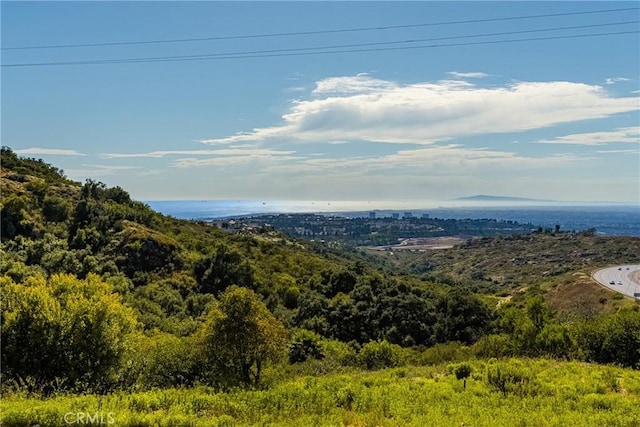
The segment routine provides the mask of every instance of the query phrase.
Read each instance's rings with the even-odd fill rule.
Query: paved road
[[[598,270],[593,274],[593,278],[602,285],[612,290],[633,298],[640,298],[640,265],[636,264],[637,265],[625,265],[606,268]]]

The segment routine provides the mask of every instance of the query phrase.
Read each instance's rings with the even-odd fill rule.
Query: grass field
[[[275,382],[268,390],[219,392],[203,387],[188,389],[164,389],[140,392],[118,392],[101,397],[93,395],[60,395],[45,399],[18,394],[4,394],[1,404],[1,426],[113,425],[118,426],[238,426],[251,425],[274,426],[633,426],[640,426],[640,371],[574,362],[561,362],[538,359],[482,360],[469,361],[472,370],[465,386],[452,372],[453,366],[407,367],[373,371],[359,371],[321,376],[305,376]]]

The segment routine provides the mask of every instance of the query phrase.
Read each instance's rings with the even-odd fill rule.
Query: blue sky
[[[640,34],[572,37],[576,36],[639,30],[639,10],[565,15],[569,13],[639,7],[635,2],[58,2],[2,2],[2,142],[21,154],[41,158],[62,168],[69,177],[82,182],[88,177],[125,188],[138,200],[225,199],[289,200],[355,200],[381,202],[446,200],[479,193],[571,201],[639,202],[640,138]],[[403,49],[300,55],[311,50],[273,52],[267,57],[41,66],[14,65],[251,52],[390,42],[341,50],[399,47]],[[9,49],[19,47],[112,43],[277,34],[304,32],[315,34],[231,38],[198,41],[36,49]],[[477,44],[481,42],[544,37],[548,40]],[[398,26],[378,30],[325,32]]]

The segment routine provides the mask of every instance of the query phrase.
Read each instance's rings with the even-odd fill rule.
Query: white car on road
[[[599,269],[592,276],[595,280],[603,286],[611,290],[633,298],[640,298],[640,264],[635,264],[631,265],[625,265]]]

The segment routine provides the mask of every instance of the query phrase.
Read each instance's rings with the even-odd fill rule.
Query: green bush
[[[482,338],[474,344],[473,351],[476,356],[485,358],[510,356],[514,353],[510,337],[503,334],[498,335],[492,334]]]
[[[389,342],[382,340],[384,341],[372,341],[364,345],[358,354],[356,358],[358,364],[363,367],[370,370],[380,369],[390,367],[400,366],[402,363],[401,359],[402,349],[399,345],[391,344]]]
[[[300,330],[295,333],[291,343],[290,343],[288,351],[289,363],[293,364],[306,361],[306,360],[311,358],[319,360],[325,357],[324,351],[320,342],[322,337],[310,331],[304,330]]]
[[[459,363],[461,364],[453,365],[451,366],[451,370],[458,380],[467,378],[470,376],[472,372],[472,368],[470,364],[466,363]]]
[[[135,338],[128,354],[127,369],[122,378],[121,385],[125,387],[139,387],[147,389],[159,387],[176,387],[191,386],[201,379],[201,375],[204,369],[204,359],[193,339],[189,337],[178,337],[165,333],[158,333],[151,336],[140,335]]]
[[[333,362],[342,366],[351,366],[356,365],[356,361],[357,353],[354,347],[346,343],[336,340],[323,339],[322,344],[325,354],[325,360],[328,362]]]
[[[35,388],[48,393],[57,389],[104,390],[113,386],[117,380],[132,330],[136,327],[136,321],[131,309],[123,305],[119,295],[113,293],[111,286],[101,281],[98,276],[91,274],[83,281],[71,275],[57,274],[46,279],[41,275],[29,277],[22,283],[16,283],[7,276],[0,278],[0,285],[3,297],[1,301],[2,345],[2,363],[4,379],[21,382],[30,377]]]
[[[44,199],[43,206],[43,213],[45,220],[52,222],[62,222],[68,219],[70,211],[70,206],[68,202],[64,199],[60,197],[47,195]]]
[[[514,394],[521,397],[526,396],[535,396],[537,393],[537,387],[530,374],[521,364],[512,361],[510,362],[502,362],[494,364],[488,366],[487,371],[487,382],[491,388],[502,393],[505,397],[509,394]]]
[[[440,343],[426,349],[418,357],[418,363],[422,365],[434,365],[447,362],[452,362],[466,360],[473,357],[470,347],[465,346],[457,342],[452,342],[448,343]]]

